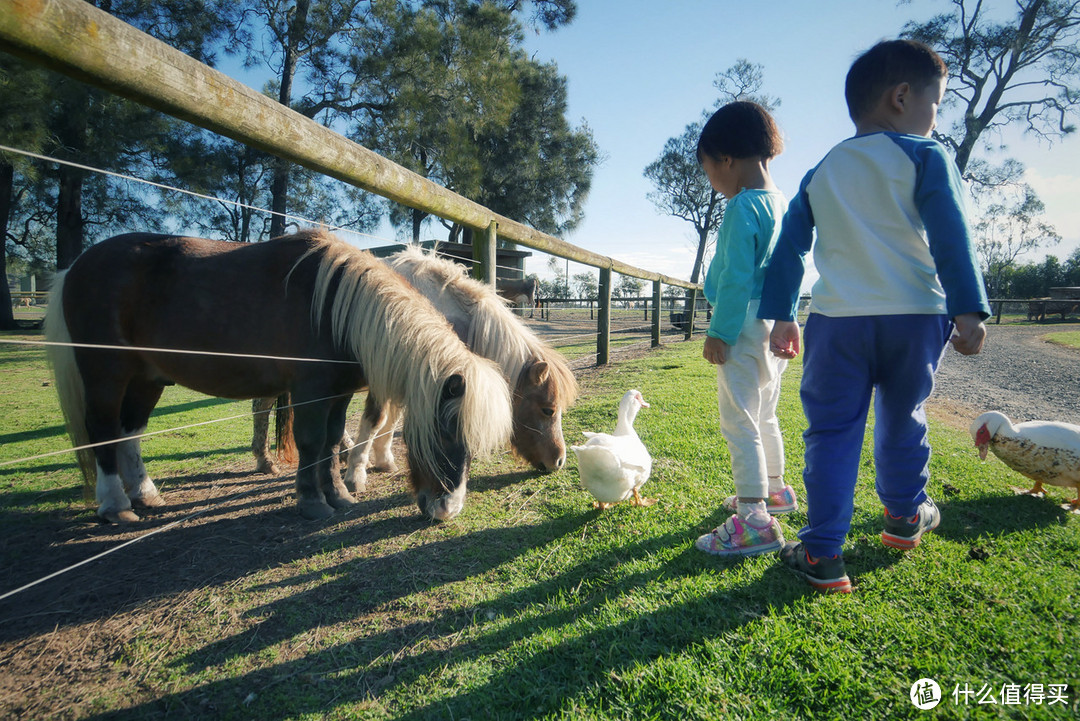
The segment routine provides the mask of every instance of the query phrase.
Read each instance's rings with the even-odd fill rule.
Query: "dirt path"
[[[987,344],[979,355],[965,357],[949,349],[938,371],[934,396],[931,400],[931,407],[954,407],[958,404],[970,413],[998,409],[1016,422],[1031,420],[1056,420],[1080,425],[1080,351],[1048,342],[1044,338],[1049,334],[1065,331],[1080,331],[1080,323],[1030,326],[988,324]]]

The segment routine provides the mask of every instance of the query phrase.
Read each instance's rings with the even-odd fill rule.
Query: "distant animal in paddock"
[[[45,322],[50,354],[68,430],[76,446],[103,444],[77,452],[85,481],[96,488],[99,517],[112,522],[136,521],[133,506],[155,507],[163,503],[142,462],[139,438],[165,386],[176,383],[210,395],[234,398],[261,398],[289,392],[294,400],[295,432],[300,467],[295,480],[300,512],[307,518],[325,518],[355,502],[343,483],[332,455],[344,429],[346,408],[353,393],[367,386],[389,401],[408,408],[404,424],[413,486],[420,511],[433,519],[450,519],[463,508],[470,458],[501,447],[511,434],[510,389],[496,365],[469,352],[432,304],[380,260],[323,232],[309,231],[255,245],[165,235],[127,234],[91,246],[56,282]]]
[[[1042,323],[1048,315],[1060,314],[1062,321],[1080,309],[1080,301],[1074,300],[1052,300],[1047,298],[1045,299],[1036,299],[1028,302],[1027,320],[1037,320]]]
[[[25,296],[19,299],[19,307],[24,309],[28,309],[34,304],[33,297]]]
[[[508,301],[519,315],[524,316],[524,310],[527,306],[530,310],[529,317],[534,317],[534,312],[537,302],[537,296],[540,283],[536,277],[519,279],[496,279],[496,293]]]
[[[472,351],[497,363],[512,389],[513,430],[511,445],[516,453],[540,471],[550,472],[563,467],[567,456],[561,421],[563,414],[577,397],[577,383],[564,357],[538,338],[487,285],[469,278],[461,265],[411,247],[388,258],[391,267],[434,304]],[[382,402],[376,393],[370,393],[357,434],[357,443],[349,452],[345,483],[354,492],[364,491],[369,461],[376,468],[393,471],[397,466],[391,450],[393,431],[402,410],[393,404]],[[254,451],[258,463],[270,462],[266,445],[268,416],[264,413],[255,416]],[[289,443],[279,435],[279,448]]]

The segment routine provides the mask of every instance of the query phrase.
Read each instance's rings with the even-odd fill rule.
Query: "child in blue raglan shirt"
[[[836,145],[805,177],[789,209],[764,282],[759,318],[775,320],[770,347],[778,357],[791,359],[800,351],[799,328],[794,321],[806,255],[811,249],[820,278],[813,287],[809,318],[806,322],[801,397],[807,421],[804,476],[808,522],[799,534],[800,542],[788,542],[781,551],[782,561],[823,592],[851,592],[841,552],[851,523],[860,454],[871,397],[875,410],[874,447],[877,492],[885,508],[882,543],[900,549],[914,548],[940,521],[940,512],[926,491],[930,453],[924,404],[933,389],[933,375],[949,341],[963,355],[981,351],[989,310],[964,208],[959,172],[942,145],[930,139],[948,71],[940,57],[921,42],[897,40],[879,43],[856,60],[847,75],[845,95],[857,135]]]
[[[726,499],[724,507],[735,512],[723,524],[696,540],[697,549],[722,556],[747,556],[778,550],[785,542],[779,525],[771,515],[796,510],[795,492],[783,482],[784,456],[776,409],[785,362],[768,352],[772,323],[756,318],[764,272],[778,235],[787,202],[771,180],[767,163],[783,150],[781,134],[768,112],[756,103],[741,101],[725,105],[714,113],[703,128],[697,148],[698,159],[714,190],[728,199],[713,258],[704,281],[704,294],[714,309],[703,352],[704,358],[717,366],[720,428],[729,450],[736,494]]]

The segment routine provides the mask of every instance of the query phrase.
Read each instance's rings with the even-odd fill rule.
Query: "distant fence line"
[[[662,284],[686,288],[691,312],[684,337],[690,338],[699,285],[636,267],[579,247],[498,214],[388,160],[262,94],[205,65],[82,0],[6,0],[0,4],[0,49],[347,183],[474,230],[473,247],[477,276],[488,283],[494,283],[495,247],[498,238],[600,269],[597,333],[597,365],[609,362],[612,272],[652,281],[652,303],[659,309]],[[660,344],[660,312],[653,317],[652,345]]]

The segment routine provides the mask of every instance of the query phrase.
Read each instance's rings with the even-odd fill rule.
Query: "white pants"
[[[769,477],[782,478],[784,473],[784,451],[776,411],[780,390],[780,379],[787,362],[772,355],[769,349],[769,336],[774,322],[756,319],[759,300],[752,300],[748,306],[746,318],[735,345],[730,347],[727,361],[718,367],[718,399],[721,431],[728,445],[737,496],[747,498],[766,498],[769,490]]]

